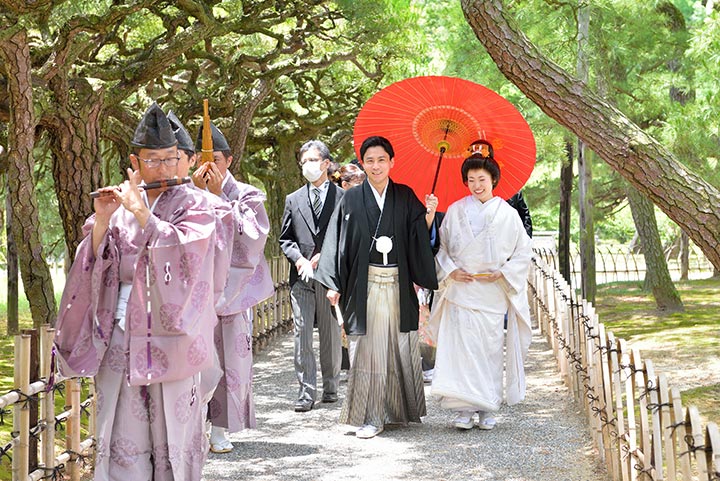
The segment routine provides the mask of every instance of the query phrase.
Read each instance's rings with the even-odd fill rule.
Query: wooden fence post
[[[699,479],[704,480],[711,480],[711,472],[708,466],[708,459],[705,450],[706,447],[704,443],[705,439],[705,434],[702,429],[699,412],[695,406],[688,406],[686,414],[686,424],[689,424],[691,433],[685,440],[688,449],[694,456],[696,460]]]
[[[606,459],[610,458],[610,473],[613,480],[618,481],[621,479],[620,464],[617,435],[617,419],[614,411],[613,394],[613,375],[611,361],[611,352],[612,344],[609,343],[606,334],[604,324],[598,323],[598,330],[600,347],[602,378],[604,401],[605,406],[604,409],[605,417],[603,429],[603,436],[606,454]]]
[[[709,422],[706,428],[706,442],[705,440],[707,459],[707,463],[710,473],[709,479],[713,481],[720,479],[720,431],[715,423]]]
[[[38,329],[23,329],[22,334],[28,335],[30,339],[29,370],[29,383],[36,382],[39,378],[39,354]],[[38,444],[36,436],[30,436],[28,440],[28,472],[34,471],[38,466]],[[29,427],[37,426],[39,417],[38,412],[38,403],[32,401],[29,405]]]
[[[51,370],[51,356],[55,330],[47,326],[42,326],[40,332],[40,377],[45,380],[47,386],[40,403],[41,412],[41,416],[45,423],[45,428],[40,436],[42,449],[40,463],[47,469],[51,469],[55,467],[55,463],[54,442],[55,442],[54,393],[53,389],[48,389],[49,385],[49,381],[53,374]]]
[[[71,481],[80,481],[80,469],[78,456],[80,452],[80,423],[81,411],[80,407],[81,399],[81,394],[80,381],[77,379],[70,379],[66,381],[66,402],[68,402],[70,410],[70,414],[66,422],[66,448],[71,454],[70,462],[68,464],[68,471]]]
[[[13,428],[19,435],[13,439],[13,461],[12,465],[13,481],[26,481],[28,474],[30,414],[30,400],[26,397],[30,389],[30,360],[31,340],[29,335],[24,334],[15,336],[14,357],[14,374],[15,388],[19,390],[20,399],[13,409]]]
[[[667,477],[668,481],[676,481],[676,453],[674,441],[673,413],[671,409],[671,398],[666,375],[663,373],[658,374],[658,391],[661,408],[661,416],[662,438],[665,456],[664,457],[667,470]]]
[[[646,379],[647,391],[650,402],[647,407],[651,414],[652,423],[651,444],[651,451],[646,451],[646,457],[652,453],[652,461],[655,468],[654,477],[655,481],[662,481],[665,479],[663,473],[663,440],[661,428],[662,424],[661,419],[661,411],[662,407],[659,395],[659,380],[654,371],[654,366],[651,360],[645,358],[644,363],[647,378]]]
[[[676,454],[679,459],[682,477],[683,481],[692,479],[689,453],[686,448],[685,438],[687,434],[686,421],[684,414],[680,395],[680,391],[676,388],[670,388],[670,396],[672,400],[673,416],[672,423],[672,427],[674,435],[672,441]]]

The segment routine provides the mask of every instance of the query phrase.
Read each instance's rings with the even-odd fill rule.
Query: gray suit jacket
[[[328,224],[334,210],[337,204],[344,194],[343,190],[331,181],[319,220],[315,218],[310,200],[309,183],[287,196],[286,199],[279,242],[281,249],[291,264],[291,269],[289,282],[291,286],[298,280],[298,275],[295,264],[300,257],[310,258],[321,250]]]

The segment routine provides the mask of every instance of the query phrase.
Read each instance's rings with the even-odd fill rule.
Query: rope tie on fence
[[[46,424],[44,420],[40,420],[33,428],[29,430],[29,433],[30,437],[38,441],[40,440],[40,433],[46,428]]]
[[[62,453],[70,455],[70,462],[80,463],[83,467],[87,467],[87,462],[90,457],[79,452],[74,451],[69,449],[67,449]]]
[[[2,457],[7,457],[7,458],[12,464],[12,458],[10,454],[8,453],[11,451],[12,447],[12,442],[8,442],[5,446],[0,446],[0,459],[1,461]]]
[[[33,407],[36,406],[39,401],[39,398],[37,394],[31,395],[24,393],[19,389],[14,389],[9,391],[10,393],[15,392],[20,399],[16,404],[22,404],[22,409],[26,409],[31,408],[30,404],[33,404]]]
[[[655,469],[652,465],[648,468],[644,468],[643,464],[639,461],[633,466],[636,471],[637,471],[639,475],[643,475],[648,477],[650,480],[655,481],[655,479],[652,475],[651,472],[655,470]]]
[[[0,425],[5,425],[5,415],[9,415],[12,414],[12,411],[8,409],[3,408],[1,409],[0,410]]]
[[[690,453],[694,454],[698,451],[702,451],[709,452],[709,448],[702,444],[695,446],[695,437],[691,434],[686,434],[684,438],[685,441],[688,446],[688,450],[677,455],[680,457]]]
[[[604,356],[611,352],[609,347],[607,346],[603,346],[599,344],[597,344],[594,353],[601,352],[601,355]],[[599,336],[596,337],[599,339]]]
[[[65,469],[65,465],[62,463],[52,468],[42,466],[35,468],[47,474],[43,475],[40,479],[48,479],[52,481],[58,481],[63,479],[63,475],[62,471]]]
[[[80,404],[81,417],[83,413],[89,417],[90,417],[91,414],[88,408],[92,403],[93,399],[93,395],[89,394],[87,399]]]
[[[645,386],[639,396],[639,399],[643,399],[648,396],[652,392],[659,392],[659,387],[657,387],[652,379],[648,379]]]
[[[668,402],[666,403],[648,403],[647,408],[647,410],[655,414],[663,407],[671,407],[673,406],[672,402]]]
[[[684,421],[680,421],[680,422],[667,426],[666,429],[670,429],[671,431],[671,435],[674,435],[675,430],[679,427],[682,426],[686,426],[686,427],[690,426],[689,424]]]
[[[65,385],[64,383],[60,383],[58,384],[53,384],[51,388],[55,395],[59,395],[63,397],[65,397]]]
[[[62,431],[65,429],[63,423],[67,420],[59,417],[56,417],[54,421],[54,429],[57,433],[57,431]]]
[[[626,369],[630,369],[632,365],[628,364],[624,364],[620,363],[619,366],[619,368],[613,373],[618,374],[620,373]]]

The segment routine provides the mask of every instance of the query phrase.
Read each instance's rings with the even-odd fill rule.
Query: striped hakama
[[[398,267],[379,267],[370,265],[368,274],[367,325],[366,336],[349,336],[352,359],[347,391],[339,422],[356,426],[368,424],[379,427],[387,423],[405,425],[409,422],[419,422],[426,412],[419,343],[417,331],[400,333],[400,309]]]

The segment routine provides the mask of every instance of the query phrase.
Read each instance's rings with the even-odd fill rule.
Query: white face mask
[[[321,168],[321,162],[312,161],[308,161],[303,164],[302,169],[303,175],[310,183],[317,181],[321,177],[323,172]]]

